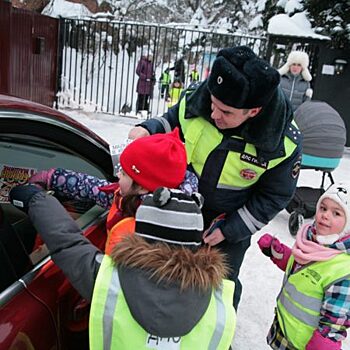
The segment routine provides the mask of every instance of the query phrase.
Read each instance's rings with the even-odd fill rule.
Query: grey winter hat
[[[135,234],[149,240],[157,241],[190,247],[197,247],[201,246],[203,231],[203,217],[201,212],[201,208],[203,204],[203,198],[199,193],[195,193],[190,196],[179,190],[171,189],[160,187],[151,194],[147,195],[142,203],[137,210],[135,217],[136,221]]]
[[[207,82],[210,93],[215,97],[225,104],[238,109],[246,109],[265,106],[270,100],[275,92],[280,81],[280,76],[278,72],[265,61],[256,56],[254,52],[249,47],[243,46],[223,49],[219,51],[215,60],[209,77]]]

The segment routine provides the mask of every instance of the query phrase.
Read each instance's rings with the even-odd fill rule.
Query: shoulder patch
[[[197,89],[200,86],[201,82],[195,81],[193,82],[191,82],[187,88],[188,91],[192,91]]]
[[[298,144],[302,139],[302,134],[300,130],[292,123],[290,123],[287,128],[286,135],[289,139],[291,139],[294,143]]]
[[[292,170],[292,174],[291,174],[293,179],[297,178],[300,172],[301,166],[301,159],[299,158],[293,165]]]

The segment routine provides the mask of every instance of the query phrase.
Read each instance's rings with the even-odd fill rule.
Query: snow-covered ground
[[[281,271],[261,253],[256,243],[262,234],[268,232],[276,236],[285,243],[292,245],[294,238],[289,234],[288,227],[289,214],[285,210],[280,213],[266,226],[253,236],[251,247],[247,252],[240,275],[243,286],[243,293],[237,316],[237,326],[233,346],[233,350],[265,350],[270,349],[266,344],[265,338],[273,318],[275,299],[279,291],[283,276],[283,272]],[[117,144],[126,140],[128,132],[132,126],[141,120],[103,114],[62,110],[64,112],[88,127],[111,144]],[[350,183],[349,175],[350,171],[350,149],[347,148],[339,166],[332,173],[336,182]],[[298,186],[318,187],[321,183],[321,172],[313,170],[301,170]],[[342,350],[350,350],[350,338],[343,343]]]

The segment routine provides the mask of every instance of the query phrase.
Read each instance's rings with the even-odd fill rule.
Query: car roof
[[[18,111],[29,112],[33,114],[44,115],[60,121],[76,128],[93,138],[100,143],[106,147],[108,147],[108,143],[92,131],[77,121],[68,116],[61,112],[53,108],[28,100],[8,95],[0,94],[0,110]]]

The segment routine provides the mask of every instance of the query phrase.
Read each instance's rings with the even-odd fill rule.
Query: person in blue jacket
[[[203,212],[206,228],[204,242],[212,246],[217,246],[228,255],[231,271],[229,278],[236,283],[234,305],[237,309],[240,298],[242,287],[238,279],[239,271],[253,234],[262,228],[279,212],[287,206],[295,191],[300,167],[301,153],[301,138],[299,130],[292,124],[293,112],[289,102],[279,86],[280,74],[266,62],[258,57],[250,48],[241,46],[219,50],[209,77],[194,90],[187,91],[176,105],[171,108],[163,116],[147,120],[130,130],[129,138],[134,139],[152,134],[168,132],[178,126],[186,147],[188,166],[199,177],[199,191],[205,198]]]

